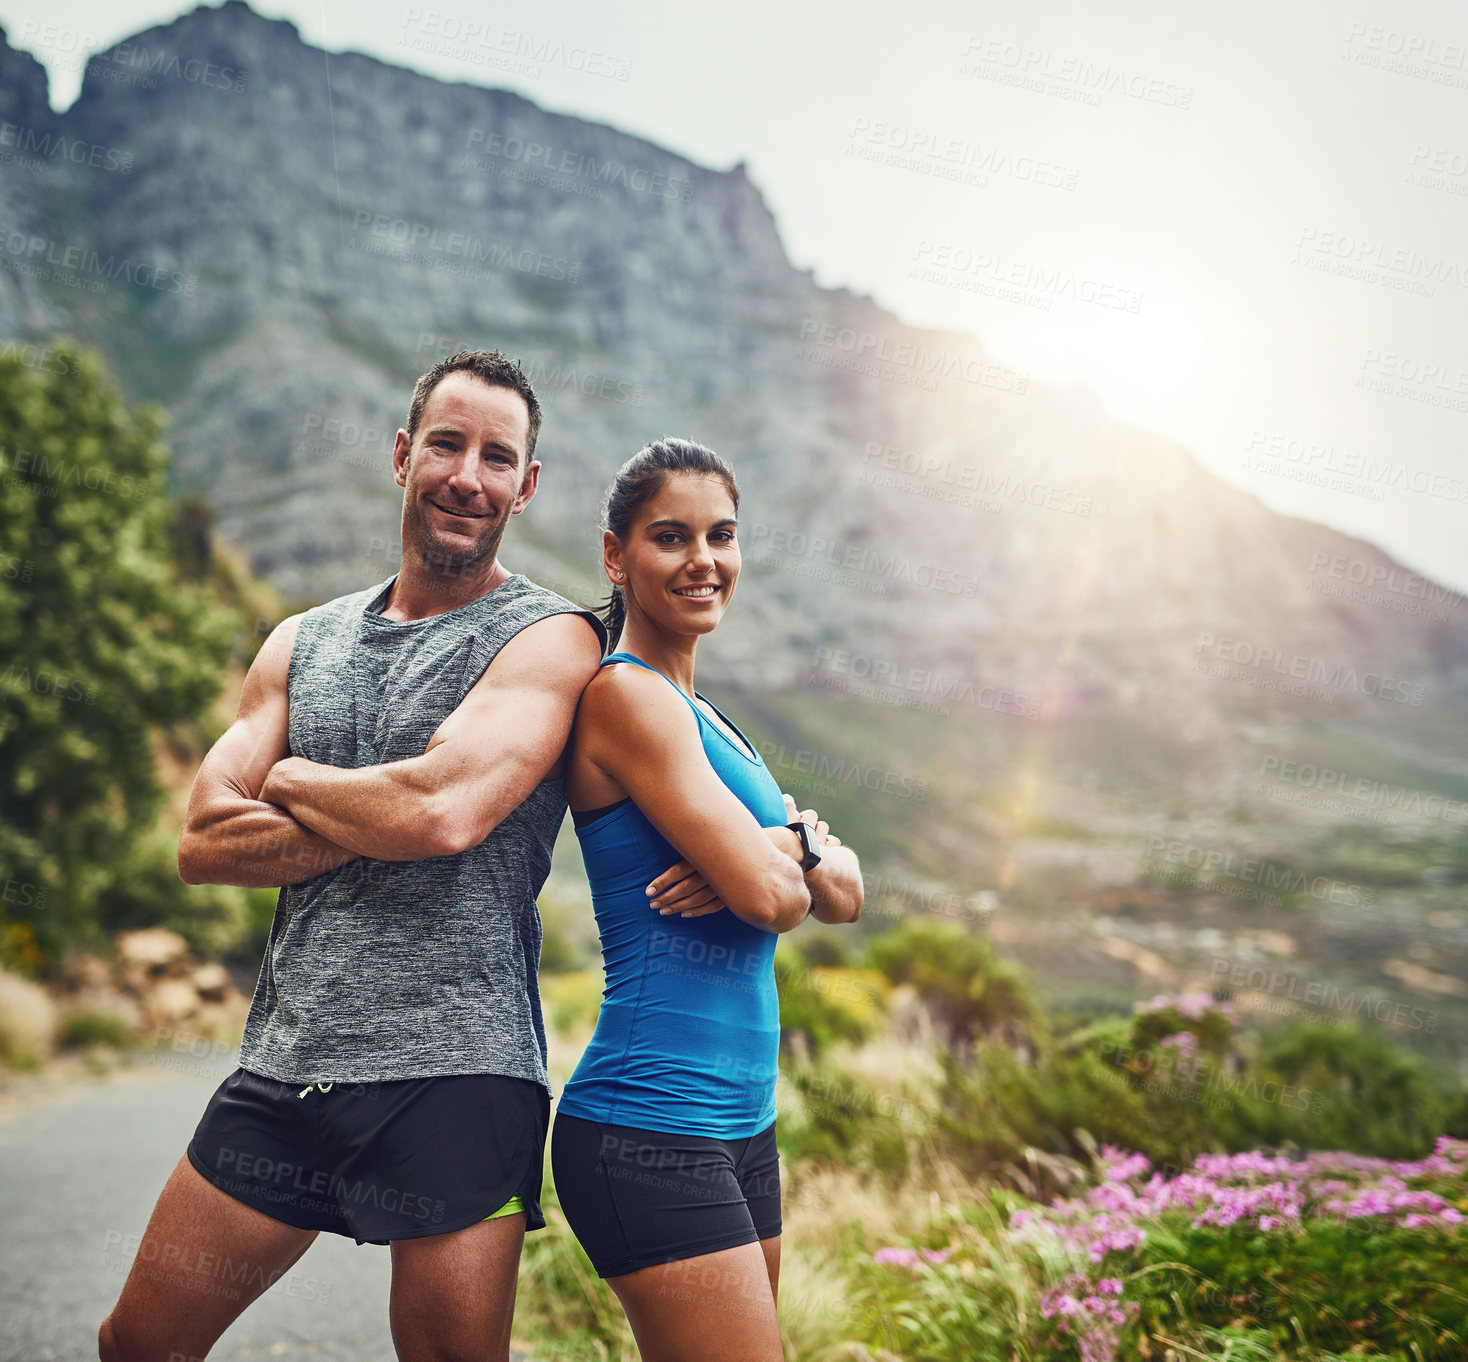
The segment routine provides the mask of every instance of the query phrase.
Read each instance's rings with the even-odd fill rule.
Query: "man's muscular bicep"
[[[429,787],[447,807],[446,815],[456,824],[454,839],[473,846],[556,769],[568,737],[580,694],[600,666],[600,642],[594,631],[578,616],[561,614],[535,622],[505,644],[486,671],[454,712],[446,718],[427,745],[421,773],[413,778]]]
[[[204,759],[195,778],[179,842],[178,866],[184,882],[271,886],[297,883],[351,860],[355,854],[316,835],[283,810],[259,799],[267,774],[288,751],[288,669],[298,620],[296,616],[276,628],[247,673],[236,719]]]
[[[289,665],[300,615],[288,618],[273,630],[247,672],[235,720],[205,757],[195,781],[190,803],[192,811],[196,798],[222,791],[244,799],[255,800],[271,767],[289,752],[289,711],[287,681]]]

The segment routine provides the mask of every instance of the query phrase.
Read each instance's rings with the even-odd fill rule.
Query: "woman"
[[[558,1104],[551,1154],[558,1195],[571,1227],[624,1306],[645,1362],[771,1362],[782,1357],[776,1310],[781,1220],[774,1103],[779,1034],[773,963],[776,935],[812,917],[829,924],[856,920],[863,896],[858,860],[809,809],[799,815],[740,731],[692,688],[697,641],[718,626],[741,571],[736,526],[738,491],[730,468],[718,455],[693,442],[666,439],[647,446],[623,466],[607,495],[603,561],[614,591],[606,618],[614,650],[582,695],[568,753],[568,795],[593,893],[608,982],[596,1031]]]

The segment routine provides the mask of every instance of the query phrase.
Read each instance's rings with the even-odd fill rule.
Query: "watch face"
[[[802,873],[811,870],[820,862],[821,856],[815,842],[814,829],[807,823],[802,820],[790,825],[796,832],[801,842],[803,853],[803,859],[801,863]]]

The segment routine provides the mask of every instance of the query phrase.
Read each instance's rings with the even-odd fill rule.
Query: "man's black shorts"
[[[600,1123],[558,1113],[552,1136],[552,1165],[558,1199],[569,1223],[600,1277],[615,1277],[654,1265],[689,1258],[778,1236],[781,1232],[780,1177],[774,1124],[752,1137],[730,1140]]]
[[[528,1080],[492,1074],[455,1075],[365,1084],[339,1083],[330,1086],[286,1084],[238,1068],[213,1094],[186,1153],[194,1168],[220,1190],[275,1219],[302,1229],[331,1231],[374,1245],[451,1232],[488,1218],[518,1194],[525,1206],[527,1231],[545,1226],[539,1202],[549,1105],[546,1089]]]

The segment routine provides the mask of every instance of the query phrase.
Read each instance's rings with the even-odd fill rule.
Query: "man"
[[[283,887],[235,1072],[219,1087],[156,1205],[122,1295],[98,1337],[104,1362],[200,1359],[248,1304],[293,1265],[322,1229],[392,1246],[391,1333],[401,1359],[506,1358],[522,1235],[544,1224],[538,1202],[549,1095],[536,975],[541,933],[535,905],[565,808],[561,758],[581,690],[598,668],[605,632],[592,614],[506,570],[497,555],[507,524],[536,494],[539,405],[523,373],[499,353],[465,352],[441,362],[419,380],[391,458],[403,495],[401,568],[393,580],[287,619],[274,631],[246,676],[237,719],[204,760],[194,784],[178,854],[185,881]]]

